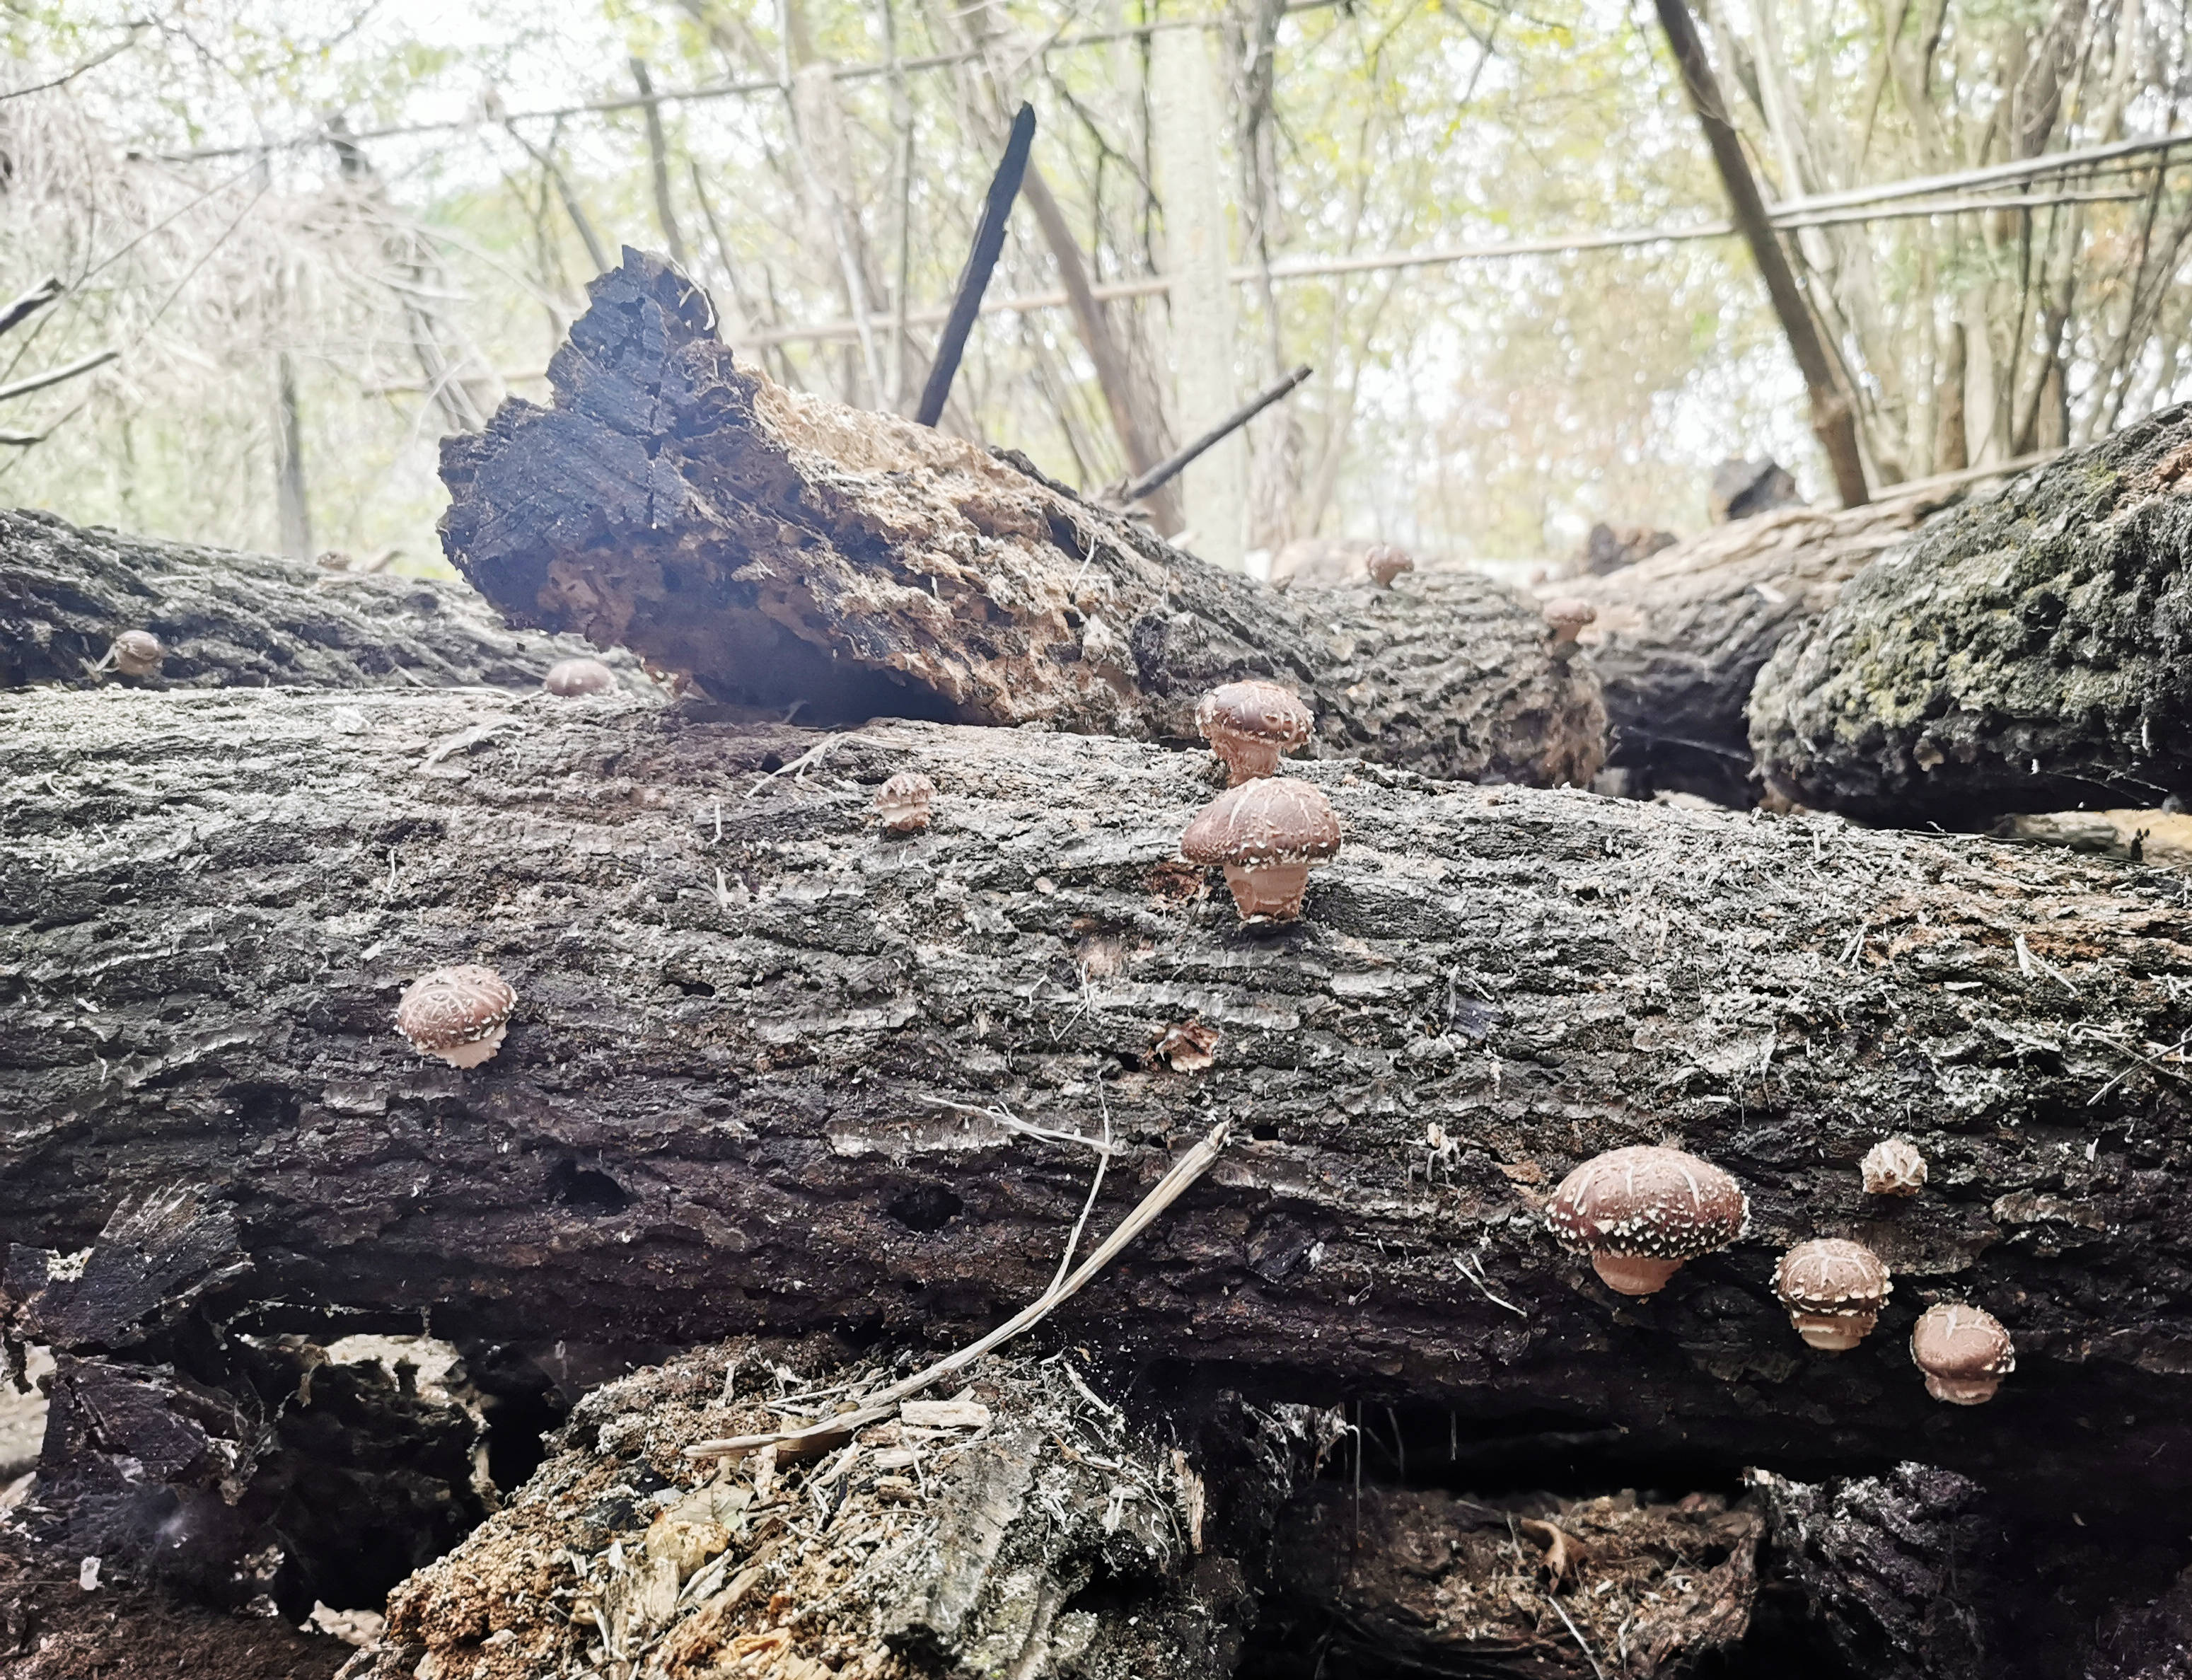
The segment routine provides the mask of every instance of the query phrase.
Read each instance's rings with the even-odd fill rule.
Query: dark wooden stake
[[[1738,226],[1750,248],[1809,393],[1813,431],[1828,456],[1844,506],[1859,506],[1870,500],[1850,399],[1837,380],[1812,315],[1775,231],[1684,0],[1654,0],[1658,15],[1682,76],[1686,94],[1700,123]]]
[[[994,177],[966,267],[962,271],[916,416],[920,424],[933,426],[941,415],[968,336],[1002,245],[1011,211],[1025,174],[1036,124],[1032,106],[1024,102],[1014,119],[1003,157]]]
[[[1120,505],[1128,505],[1150,496],[1183,471],[1200,455],[1299,386],[1311,375],[1313,369],[1305,363],[1294,369],[1286,378],[1229,415],[1220,423],[1127,485],[1119,494]]]

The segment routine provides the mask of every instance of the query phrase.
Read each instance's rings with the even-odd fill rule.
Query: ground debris
[[[1206,1606],[1208,1584],[1232,1579],[1194,1554],[1199,1484],[1186,1461],[1103,1409],[1063,1357],[985,1359],[962,1394],[861,1429],[851,1438],[792,1460],[768,1447],[734,1460],[690,1461],[682,1449],[696,1439],[762,1432],[791,1419],[851,1409],[892,1372],[834,1363],[823,1351],[743,1340],[695,1351],[605,1386],[583,1401],[537,1475],[464,1544],[396,1589],[382,1644],[352,1680],[887,1680],[945,1674],[1167,1677],[1230,1672],[1231,1618]],[[726,1367],[742,1393],[726,1403]]]

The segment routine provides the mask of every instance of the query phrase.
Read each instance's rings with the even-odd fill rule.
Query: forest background
[[[1797,374],[1747,251],[1721,233],[1727,203],[1649,7],[1616,0],[7,0],[0,7],[0,289],[14,296],[56,277],[62,294],[0,342],[0,387],[115,354],[0,407],[0,500],[154,534],[437,569],[436,440],[481,425],[507,394],[545,401],[547,358],[621,243],[671,251],[716,300],[728,339],[782,380],[865,407],[910,410],[1014,106],[1036,106],[1040,205],[1023,197],[990,295],[1054,300],[1074,264],[1103,297],[1094,323],[1056,303],[983,316],[944,421],[1092,490],[1129,471],[1122,426],[1139,425],[1145,454],[1187,435],[1176,368],[1217,354],[1242,397],[1305,362],[1312,380],[1251,426],[1242,454],[1251,551],[1311,535],[1381,537],[1435,556],[1510,559],[1571,551],[1593,521],[1697,529],[1715,462],[1772,454],[1830,500]],[[2158,149],[1883,199],[1858,190],[2177,133],[2192,88],[2192,21],[2183,0],[1715,0],[1697,14],[1760,177],[1849,391],[1875,487],[2087,438],[2192,392],[2192,152]],[[1180,319],[1179,235],[1189,202],[1215,208],[1231,271],[1230,343]],[[1194,43],[1216,119],[1201,140],[1179,123],[1179,43]],[[1595,240],[1624,243],[1533,254],[1400,263],[1452,249]]]

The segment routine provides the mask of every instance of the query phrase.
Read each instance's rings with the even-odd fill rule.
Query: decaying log
[[[448,557],[514,622],[580,634],[695,677],[716,700],[796,711],[802,723],[853,722],[880,714],[1008,726],[1031,722],[1133,738],[1191,738],[1194,702],[1217,682],[1262,676],[1296,688],[1318,712],[1320,748],[1458,778],[1554,784],[1586,781],[1604,757],[1604,715],[1589,661],[1560,658],[1534,606],[1514,591],[1468,574],[1407,580],[1400,589],[1280,592],[1170,548],[1136,523],[1047,481],[1030,466],[900,420],[789,391],[732,360],[705,296],[659,260],[628,251],[622,266],[592,283],[591,306],[551,363],[553,407],[509,401],[484,432],[444,440],[442,472],[454,500],[442,527]]]
[[[739,1341],[688,1354],[597,1389],[580,1403],[543,1467],[511,1502],[458,1547],[396,1590],[379,1654],[354,1672],[383,1680],[543,1680],[582,1673],[659,1680],[765,1671],[785,1680],[911,1680],[915,1676],[1103,1674],[1183,1680],[1232,1673],[1246,1618],[1246,1578],[1207,1520],[1196,1442],[1130,1421],[1063,1359],[991,1358],[949,1406],[874,1425],[820,1455],[694,1462],[681,1449],[694,1438],[764,1428],[826,1412],[861,1371],[815,1358],[817,1349]]]
[[[1679,1506],[1643,1506],[1634,1494],[1563,1500],[1541,1494],[1487,1503],[1439,1491],[1380,1487],[1359,1491],[1329,1480],[1310,1486],[1281,1522],[1266,1640],[1294,1658],[1267,1667],[1274,1680],[1316,1675],[1343,1680],[1402,1672],[1525,1680],[1595,1680],[1595,1677],[1685,1675],[1707,1655],[1738,1645],[1750,1627],[1761,1519],[1715,1495],[1693,1495]]]
[[[244,1329],[418,1329],[478,1341],[693,1344],[719,1334],[849,1326],[901,1342],[968,1340],[1040,1293],[1087,1193],[1093,1137],[1116,1140],[1092,1231],[1107,1230],[1183,1145],[1230,1120],[1236,1139],[1213,1171],[1053,1323],[1110,1363],[1210,1374],[1304,1403],[1356,1395],[1436,1408],[1438,1437],[1554,1430],[1800,1475],[1920,1457],[2045,1507],[2192,1487],[2188,1031],[2192,1031],[2192,885],[2183,874],[1969,837],[1872,833],[1831,819],[1699,814],[1556,791],[1436,784],[1373,765],[1307,763],[1348,835],[1293,927],[1242,931],[1224,889],[1175,860],[1179,834],[1215,787],[1209,757],[1098,738],[895,723],[842,736],[710,723],[676,711],[460,693],[33,692],[0,699],[7,837],[0,858],[0,1051],[11,1112],[0,1143],[0,1230],[60,1254],[89,1243],[122,1200],[183,1177],[220,1193],[254,1271],[204,1299]],[[1571,1166],[1601,1148],[1665,1137],[1722,1163],[1750,1188],[1751,1236],[1641,1303],[1613,1299],[1545,1237],[1536,1203]],[[1871,1340],[1839,1357],[1805,1349],[1769,1288],[1777,1249],[1816,1231],[1859,1235],[1894,1267],[1897,1291]],[[453,960],[494,964],[521,997],[500,1054],[469,1071],[420,1060],[390,1028],[402,986]],[[1929,1301],[1970,1298],[2016,1335],[2019,1369],[1995,1403],[1970,1413],[1927,1398],[1903,1344]],[[1865,1198],[1855,1163],[1889,1129],[1915,1138],[1932,1167],[1921,1197]],[[894,841],[871,821],[876,786],[917,768],[938,787],[933,826]]]
[[[511,632],[469,587],[398,576],[305,567],[282,558],[83,529],[42,511],[0,509],[0,689],[43,683],[86,686],[100,682],[169,688],[259,685],[341,689],[386,686],[534,688],[554,660],[593,652],[578,639]],[[154,632],[167,651],[157,676],[140,678],[94,671],[117,634],[134,629]]]
[[[2178,407],[2025,473],[1996,494],[1942,517],[1909,547],[1868,569],[1802,637],[1786,641],[1759,676],[1750,711],[1751,745],[1767,783],[1800,803],[1892,822],[1980,827],[2006,814],[2106,804],[2147,806],[2192,789],[2192,415]]]
[[[1607,765],[1628,773],[1625,791],[1636,797],[1663,791],[1688,791],[1734,807],[1755,802],[1745,711],[1757,674],[1784,638],[1831,605],[1846,581],[1886,550],[1907,540],[1927,515],[1954,499],[1954,490],[1888,497],[1847,511],[1785,507],[1721,525],[1603,575],[1563,578],[1542,586],[1545,596],[1575,596],[1592,603],[1599,616],[1579,635],[1601,677],[1613,737]]]

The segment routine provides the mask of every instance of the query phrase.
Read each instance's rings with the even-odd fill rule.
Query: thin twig
[[[1556,1597],[1548,1592],[1546,1600],[1554,1609],[1584,1654],[1598,1680],[1605,1680],[1604,1671],[1584,1637]]]
[[[984,1337],[887,1388],[869,1406],[800,1429],[699,1442],[682,1449],[689,1459],[731,1457],[759,1449],[808,1437],[851,1432],[889,1417],[900,1402],[923,1391],[1038,1323],[1082,1289],[1207,1172],[1222,1151],[1230,1135],[1230,1121],[1221,1121],[1170,1169],[1110,1234],[1070,1275]]]
[[[1050,1288],[1054,1290],[1063,1283],[1098,1198],[1111,1152],[1111,1128],[1099,1075],[1096,1082],[1104,1130],[1103,1147],[1099,1151],[1098,1163],[1087,1197],[1069,1237]]]

